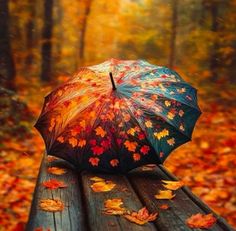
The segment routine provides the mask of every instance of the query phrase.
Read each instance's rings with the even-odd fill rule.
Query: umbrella
[[[143,60],[123,60],[111,59],[101,64],[82,68],[73,77],[46,96],[41,114],[35,126],[41,134],[45,142],[47,153],[64,159],[76,165],[78,169],[95,170],[109,172],[125,172],[145,164],[162,164],[173,149],[190,140],[196,122],[201,113],[197,103],[197,91],[182,79],[176,72],[164,67],[153,65]]]

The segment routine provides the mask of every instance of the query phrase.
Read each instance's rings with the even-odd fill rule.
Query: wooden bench
[[[27,224],[26,231],[42,230],[59,231],[82,231],[86,230],[95,231],[155,231],[177,231],[200,230],[202,229],[191,229],[185,224],[185,220],[192,215],[198,213],[213,213],[218,220],[210,230],[219,231],[234,230],[226,222],[223,218],[218,216],[211,211],[209,207],[202,202],[199,198],[192,194],[190,190],[185,186],[175,191],[176,197],[171,200],[155,200],[154,195],[159,189],[163,189],[161,180],[178,180],[161,165],[152,170],[139,168],[126,175],[117,175],[101,174],[85,172],[78,174],[73,167],[63,160],[58,160],[48,163],[45,157],[42,162],[34,195],[29,220]],[[159,212],[158,218],[154,222],[150,222],[142,226],[132,223],[120,216],[115,216],[105,215],[102,211],[104,204],[104,200],[114,198],[122,198],[126,207],[130,208],[136,211],[145,206],[151,212]],[[90,178],[94,176],[102,177],[107,180],[111,180],[117,185],[114,189],[108,192],[96,193],[92,191]],[[61,212],[48,212],[42,211],[39,207],[39,200],[49,198],[54,199],[59,197],[65,204],[65,209]],[[52,190],[46,189],[42,186],[42,182],[52,178],[56,178],[64,181],[69,185],[67,188]],[[53,166],[67,168],[67,172],[61,176],[52,175],[47,172],[47,168]],[[170,208],[166,210],[160,210],[160,204],[168,204]]]

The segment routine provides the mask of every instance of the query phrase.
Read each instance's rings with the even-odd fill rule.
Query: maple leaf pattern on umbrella
[[[165,67],[156,66],[142,60],[132,61],[126,61],[111,59],[101,64],[80,69],[78,73],[63,85],[59,87],[46,96],[44,106],[36,126],[44,138],[48,154],[60,157],[76,165],[81,169],[100,170],[108,172],[126,172],[132,169],[145,164],[162,164],[171,151],[180,145],[190,140],[195,123],[201,113],[197,103],[196,90],[188,84],[175,72]],[[117,90],[112,90],[109,73],[113,75]]]

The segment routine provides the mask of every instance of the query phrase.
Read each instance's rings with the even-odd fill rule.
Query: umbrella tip
[[[112,89],[115,90],[116,90],[115,82],[114,81],[113,77],[112,72],[109,72],[110,79],[112,84]]]

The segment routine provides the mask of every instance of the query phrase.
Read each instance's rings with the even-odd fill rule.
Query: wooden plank
[[[65,161],[61,160],[55,161],[51,163],[47,163],[46,159],[43,159],[40,169],[38,179],[36,186],[33,200],[30,214],[27,226],[25,231],[32,231],[39,227],[45,229],[50,228],[50,231],[83,231],[87,230],[85,223],[84,210],[82,204],[80,190],[79,186],[78,175],[69,164]],[[61,212],[54,212],[54,213],[42,211],[39,207],[39,201],[42,199],[55,199],[56,197],[64,202],[65,206],[64,210]],[[69,186],[66,188],[53,190],[45,189],[41,183],[48,180],[52,178],[56,178],[56,179],[64,181]],[[65,168],[67,171],[65,174],[58,176],[47,173],[47,169],[50,165],[51,168],[52,166]]]
[[[83,199],[85,203],[88,217],[89,229],[92,231],[152,231],[157,230],[154,223],[150,222],[142,226],[137,225],[128,221],[124,217],[118,216],[105,215],[102,211],[104,207],[104,201],[108,199],[118,198],[122,199],[124,203],[124,207],[136,211],[143,207],[143,205],[129,183],[126,177],[121,175],[96,174],[85,172],[84,171],[82,175],[83,193],[84,197]],[[93,182],[89,179],[94,176],[97,176],[114,182],[116,184],[115,188],[108,192],[93,192],[90,186]]]
[[[202,230],[200,229],[191,229],[186,226],[185,222],[187,218],[196,213],[202,213],[206,214],[213,211],[209,210],[206,210],[194,201],[189,195],[186,191],[186,186],[176,191],[175,192],[176,196],[171,200],[159,200],[155,199],[154,195],[160,190],[164,189],[161,180],[176,180],[176,178],[173,178],[164,171],[164,167],[161,168],[157,167],[151,171],[144,171],[140,168],[129,173],[128,177],[135,191],[138,195],[141,200],[147,207],[149,209],[153,211],[159,211],[159,216],[155,223],[160,231],[167,231],[172,230],[179,231]],[[228,226],[222,226],[221,222],[222,221],[218,219],[216,224],[210,229],[207,229],[212,231],[233,230]],[[163,204],[168,204],[170,208],[166,210],[161,210],[159,206]]]

